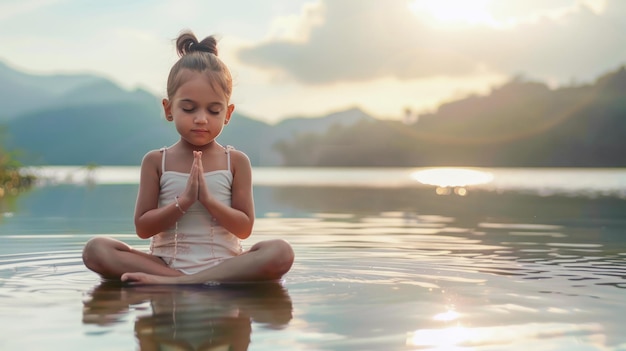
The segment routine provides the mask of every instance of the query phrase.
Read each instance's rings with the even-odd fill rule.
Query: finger
[[[198,171],[199,174],[202,174],[203,170],[202,153],[201,151],[195,151],[195,158],[196,164]]]
[[[204,197],[204,192],[206,191],[206,187],[204,175],[204,169],[202,159],[202,152],[199,152],[200,157],[199,162],[198,183],[198,198],[200,199]]]
[[[202,152],[200,151],[197,152],[198,158],[198,164],[199,172],[198,177],[201,178],[204,172],[202,158]]]
[[[190,174],[193,173],[194,169],[197,165],[197,161],[198,159],[196,155],[196,151],[193,151],[193,156],[194,156],[191,169]]]
[[[198,160],[194,150],[194,158],[188,180],[187,185],[187,187],[188,195],[193,198],[197,198],[197,190],[198,182],[197,178],[198,172]]]

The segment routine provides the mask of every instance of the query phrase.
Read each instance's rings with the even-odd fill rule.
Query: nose
[[[206,112],[200,112],[195,116],[194,121],[194,123],[199,124],[203,124],[207,123],[208,119],[208,115],[207,117]]]

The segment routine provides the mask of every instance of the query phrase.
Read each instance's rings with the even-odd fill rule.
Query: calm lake
[[[140,170],[135,167],[104,167],[90,170],[68,167],[30,169],[45,179],[39,186],[16,197],[0,196],[0,350],[475,350],[626,350],[626,169],[307,169],[259,168],[254,170],[256,217],[255,231],[243,246],[271,238],[283,238],[291,242],[296,252],[296,263],[281,283],[171,287],[129,286],[102,282],[82,265],[80,255],[83,243],[95,235],[113,236],[146,251],[150,242],[136,238],[132,218]]]

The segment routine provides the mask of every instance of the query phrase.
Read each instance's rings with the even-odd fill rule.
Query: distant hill
[[[61,107],[87,105],[94,104],[98,105],[122,103],[140,103],[151,104],[155,103],[160,106],[160,99],[143,89],[136,89],[132,91],[128,91],[121,88],[112,82],[105,80],[100,80],[84,84],[66,92],[61,96],[52,104],[47,108],[54,107]]]
[[[307,133],[321,133],[326,132],[330,127],[339,126],[351,125],[364,120],[370,121],[374,119],[359,108],[353,108],[343,111],[335,112],[328,115],[315,118],[303,117],[293,117],[279,122],[276,127],[274,134],[277,139],[284,139],[298,134]]]
[[[63,97],[66,93],[86,85],[105,82],[104,78],[91,75],[36,75],[24,73],[17,70],[13,69],[4,63],[0,62],[0,103],[3,107],[0,113],[0,122],[8,120],[18,115],[37,110],[54,104],[56,99]]]
[[[0,140],[8,149],[17,149],[21,151],[20,161],[27,165],[83,165],[93,163],[100,165],[138,165],[146,151],[173,144],[179,139],[174,126],[163,118],[160,99],[144,90],[128,91],[103,78],[85,75],[69,75],[39,76],[22,73],[0,64],[0,91],[10,91],[13,95],[0,96],[0,102],[13,107],[7,111],[3,124],[7,127],[6,140]],[[236,113],[218,139],[220,143],[232,145],[248,154],[254,166],[277,166],[283,164],[282,156],[273,146],[278,142],[287,141],[299,134],[313,132],[325,132],[330,126],[348,126],[361,119],[371,120],[372,117],[356,109],[317,118],[299,118],[272,125]]]
[[[302,136],[287,142],[280,143],[279,147],[287,165],[294,166],[475,166],[500,167],[626,167],[626,74],[626,69],[622,67],[600,77],[592,84],[551,89],[544,83],[514,79],[494,89],[486,96],[471,96],[441,105],[435,113],[421,115],[416,123],[406,124],[395,121],[360,122],[345,128],[336,128],[325,133]]]
[[[28,165],[85,165],[91,163],[103,165],[124,165],[139,164],[146,151],[168,145],[176,140],[171,131],[171,127],[164,118],[159,119],[160,113],[158,104],[117,103],[115,104],[73,106],[39,111],[12,119],[8,124],[8,133],[7,148],[21,150],[21,161]]]
[[[247,152],[254,166],[410,166],[561,167],[626,167],[626,68],[622,67],[600,77],[592,84],[569,86],[553,89],[543,83],[514,78],[483,96],[473,95],[443,104],[434,113],[420,115],[415,123],[406,124],[398,121],[378,120],[355,108],[315,118],[291,118],[273,125],[236,113],[217,141]],[[174,126],[163,118],[159,99],[144,90],[128,91],[103,78],[86,75],[35,76],[18,72],[5,65],[0,65],[0,102],[14,109],[2,110],[6,119],[0,122],[6,130],[2,144],[9,149],[20,149],[22,163],[29,165],[138,165],[146,151],[173,144],[179,139]]]

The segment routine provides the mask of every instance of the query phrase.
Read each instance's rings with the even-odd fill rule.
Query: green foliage
[[[0,144],[0,198],[2,198],[6,195],[15,193],[32,185],[35,179],[33,176],[27,175],[23,175],[20,173],[21,163],[17,161],[15,156],[19,153],[15,151],[8,151]],[[4,128],[0,128],[0,140],[4,140],[4,135],[5,133]]]

